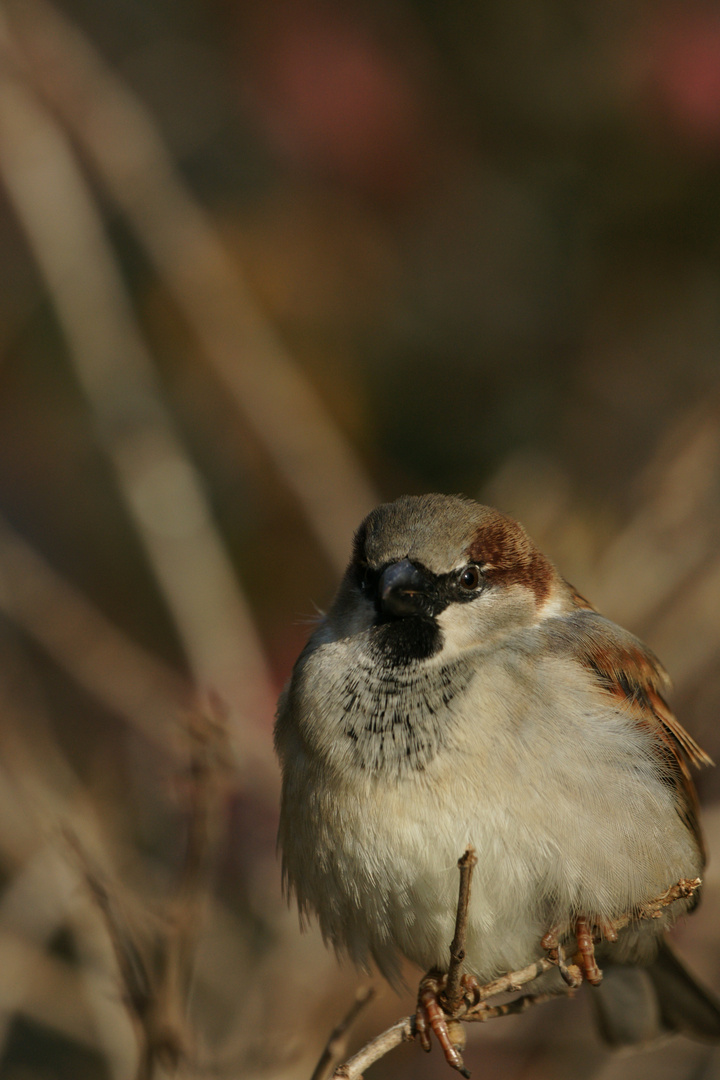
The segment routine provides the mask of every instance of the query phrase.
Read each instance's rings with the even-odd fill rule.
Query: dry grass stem
[[[210,219],[193,198],[179,174],[154,123],[140,101],[109,69],[87,39],[46,0],[24,0],[8,5],[12,27],[27,60],[28,71],[83,146],[112,198],[122,209],[194,333],[206,357],[302,507],[310,527],[337,573],[344,572],[348,540],[361,517],[378,501],[353,450],[276,333],[255,304],[238,265],[228,253]]]
[[[653,627],[683,581],[691,582],[708,558],[716,553],[718,517],[715,501],[715,483],[720,461],[720,436],[717,400],[711,400],[700,408],[691,410],[659,446],[645,476],[635,481],[643,496],[628,523],[607,547],[593,573],[592,596],[623,625]]]
[[[176,970],[168,974],[168,983],[175,987],[179,1010],[183,1010],[191,995],[198,945],[210,895],[210,882],[219,834],[219,816],[226,789],[223,773],[227,773],[228,758],[225,719],[220,713],[191,713],[188,723],[188,733],[191,744],[190,760],[187,774],[188,790],[188,826],[185,854],[177,886],[173,919],[175,930],[170,962]]]
[[[177,729],[176,717],[189,708],[192,698],[189,684],[162,662],[137,645],[71,584],[53,569],[40,554],[0,518],[0,608],[32,638],[82,687],[112,712],[118,714],[142,732],[143,736],[169,754],[178,754],[177,740],[173,736]]]
[[[711,681],[720,648],[720,622],[717,618],[717,598],[720,587],[720,560],[717,553],[720,534],[720,516],[717,499],[717,478],[720,467],[720,404],[716,393],[705,402],[686,411],[659,445],[646,471],[634,481],[637,508],[621,531],[608,544],[594,568],[586,570],[585,592],[597,607],[618,622],[631,628],[642,638],[647,638],[672,676],[674,686],[680,693]]]
[[[182,1063],[190,1061],[194,1054],[194,1039],[188,1013],[198,945],[209,894],[209,871],[213,861],[219,805],[223,792],[219,769],[223,756],[218,723],[198,715],[192,719],[190,730],[191,750],[188,777],[188,832],[185,855],[174,894],[163,917],[133,918],[128,913],[120,883],[107,878],[76,834],[68,831],[66,836],[111,943],[124,1003],[135,1028],[138,1050],[136,1080],[150,1080],[161,1075],[174,1075]]]
[[[52,116],[11,72],[6,56],[0,72],[0,174],[43,276],[68,345],[68,355],[89,404],[97,436],[114,467],[121,492],[176,625],[196,683],[202,690],[216,690],[227,702],[244,702],[248,717],[270,716],[274,697],[263,653],[224,545],[214,525],[209,505],[195,468],[188,459],[158,385],[151,356],[136,322],[92,195],[78,165],[68,139]],[[240,740],[242,725],[235,726]]]

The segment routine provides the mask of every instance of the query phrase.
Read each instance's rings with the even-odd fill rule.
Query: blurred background
[[[464,492],[516,515],[582,594],[655,648],[673,677],[678,716],[717,761],[720,751],[720,7],[696,0],[577,5],[566,0],[488,0],[478,5],[402,0],[341,5],[319,0],[61,0],[6,0],[0,9],[0,1076],[14,1080],[125,1080],[164,1077],[308,1078],[331,1030],[368,979],[335,959],[282,901],[275,843],[279,778],[272,752],[273,704],[315,617],[334,593],[355,527],[373,503],[410,491]],[[610,1056],[593,1032],[590,990],[576,998],[472,1030],[465,1061],[478,1077],[720,1078],[720,1051],[679,1039],[640,1055]],[[701,910],[674,934],[681,955],[720,992],[720,776],[710,768],[697,776],[711,857]],[[351,1034],[351,1048],[412,1009],[413,990],[399,997],[374,978],[378,994]],[[440,1057],[406,1045],[372,1069],[377,1079],[450,1075]]]

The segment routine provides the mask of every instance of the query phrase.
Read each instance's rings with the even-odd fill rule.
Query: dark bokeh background
[[[518,515],[581,593],[652,644],[672,674],[680,719],[717,759],[720,663],[720,8],[697,0],[580,5],[561,0],[490,0],[484,4],[189,0],[13,0],[0,10],[0,665],[0,1076],[15,1079],[173,1076],[306,1077],[363,976],[337,964],[312,930],[303,937],[281,898],[274,840],[279,779],[271,750],[272,704],[316,613],[332,596],[354,528],[374,500],[424,490],[462,491]],[[679,1040],[640,1056],[609,1056],[593,1032],[589,991],[472,1032],[467,1064],[484,1077],[720,1077],[719,1052]],[[702,909],[676,936],[681,953],[720,992],[720,778],[709,769],[698,777],[711,855]],[[441,1058],[406,1046],[373,1068],[377,1078],[444,1076]],[[412,1008],[385,989],[356,1028],[354,1046]]]

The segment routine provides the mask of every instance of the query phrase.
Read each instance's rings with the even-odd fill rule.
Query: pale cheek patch
[[[467,649],[496,642],[519,628],[534,625],[539,619],[534,597],[523,586],[515,586],[499,590],[486,592],[474,602],[450,605],[435,618],[442,632],[444,640],[443,649],[440,655],[443,661]]]
[[[481,644],[489,628],[486,624],[492,620],[492,610],[495,605],[491,604],[481,614],[471,603],[462,605],[451,605],[437,616],[436,620],[443,634],[443,649],[441,655],[444,661],[450,656]]]

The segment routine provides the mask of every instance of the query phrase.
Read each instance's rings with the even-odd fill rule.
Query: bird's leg
[[[645,905],[639,912],[612,920],[591,922],[586,916],[577,917],[574,928],[578,950],[573,963],[567,964],[560,938],[570,928],[558,926],[552,928],[541,938],[541,945],[547,956],[530,964],[525,968],[505,975],[486,984],[480,984],[475,976],[465,973],[458,979],[463,992],[458,1008],[448,1008],[447,993],[447,976],[438,970],[432,969],[420,982],[414,1028],[424,1050],[430,1050],[430,1031],[434,1032],[449,1064],[464,1076],[468,1075],[456,1043],[457,1020],[480,1021],[519,1012],[555,996],[554,992],[528,995],[498,1006],[487,1005],[488,999],[498,994],[517,991],[554,967],[558,969],[570,991],[577,989],[584,979],[596,986],[602,981],[602,973],[595,959],[594,932],[610,943],[617,940],[618,932],[635,918],[657,918],[664,908],[678,899],[691,897],[700,885],[700,879],[682,880],[655,900]],[[467,895],[458,907],[467,911]],[[458,949],[458,960],[463,959]]]
[[[613,921],[602,919],[598,917],[594,924],[600,938],[608,942],[613,943],[617,942],[618,936],[618,929]]]
[[[576,958],[585,977],[592,985],[599,985],[602,980],[602,972],[599,968],[595,959],[594,945],[592,929],[586,917],[578,917],[575,924],[575,932],[578,950]]]
[[[564,951],[559,939],[560,927],[556,926],[546,933],[541,940],[541,946],[547,952],[548,958],[558,969],[564,981],[571,990],[577,989],[581,984],[583,976],[583,970],[576,964],[566,965]]]
[[[593,929],[588,919],[581,916],[575,920],[575,931],[577,946],[577,953],[574,959],[575,963],[566,966],[560,939],[561,927],[557,926],[548,931],[541,940],[541,944],[548,956],[557,966],[565,982],[572,988],[577,988],[584,978],[593,985],[598,985],[602,980],[602,973],[595,960]],[[610,941],[617,940],[617,934],[610,922],[597,929]]]
[[[431,1048],[430,1031],[434,1033],[442,1049],[448,1063],[467,1079],[470,1075],[464,1064],[461,1054],[454,1041],[462,1030],[444,1010],[441,1004],[441,997],[446,981],[446,976],[436,969],[432,969],[420,981],[415,1018],[415,1029],[423,1049],[428,1052]]]

